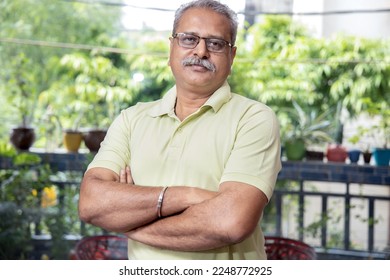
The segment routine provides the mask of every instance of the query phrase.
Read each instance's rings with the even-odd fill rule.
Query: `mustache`
[[[215,72],[216,70],[216,66],[208,60],[207,59],[203,59],[196,57],[188,57],[184,59],[183,58],[182,65],[185,66],[190,66],[194,65],[201,66],[209,70],[210,71]]]

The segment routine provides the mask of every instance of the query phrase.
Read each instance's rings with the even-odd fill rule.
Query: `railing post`
[[[282,194],[276,193],[275,194],[275,198],[276,216],[276,236],[282,236],[282,198],[283,200]]]
[[[373,198],[369,198],[368,201],[369,201],[368,212],[368,251],[371,252],[373,251],[374,247],[374,228],[375,220],[374,211],[375,213],[374,206],[374,200]]]
[[[346,182],[345,206],[344,213],[344,248],[347,250],[349,250],[350,244],[350,212],[351,208],[350,201],[350,184]]]
[[[304,181],[302,180],[300,180],[299,195],[299,202],[298,217],[299,235],[299,240],[303,241],[304,237],[304,211],[305,207],[304,198]]]
[[[321,218],[322,222],[321,227],[321,246],[324,248],[328,247],[327,246],[327,230],[328,212],[327,214],[328,209],[327,204],[328,206],[328,196],[326,195],[322,195],[322,201]]]

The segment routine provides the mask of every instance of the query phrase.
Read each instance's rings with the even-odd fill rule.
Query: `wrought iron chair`
[[[268,260],[316,260],[317,256],[314,248],[305,243],[301,241],[296,240],[287,238],[279,237],[265,236],[265,247]]]
[[[99,236],[95,236],[85,237],[79,241],[76,245],[75,250],[75,259],[82,260],[127,260],[127,238],[122,236],[110,235],[101,235]]]

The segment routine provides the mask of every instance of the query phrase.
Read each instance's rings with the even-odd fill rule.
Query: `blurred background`
[[[340,249],[350,258],[361,252],[361,258],[387,258],[390,237],[389,207],[390,90],[390,0],[249,0],[233,1],[222,1],[238,13],[240,22],[237,43],[238,51],[229,82],[234,92],[263,102],[274,109],[280,122],[284,165],[277,188],[286,198],[269,208],[264,227],[269,234],[287,236],[306,241],[319,250]],[[0,199],[0,259],[38,258],[67,259],[75,243],[84,236],[102,234],[102,230],[80,223],[77,214],[78,187],[83,171],[97,149],[114,117],[123,109],[142,101],[151,101],[159,98],[175,83],[167,65],[169,44],[175,9],[187,1],[55,0],[3,0],[0,4]],[[307,193],[321,192],[322,209],[318,210],[319,201],[308,201],[309,194],[303,199],[304,188]],[[327,201],[329,194],[337,193],[337,199]],[[315,175],[308,176],[307,168],[315,169]],[[384,158],[377,154],[384,151]]]

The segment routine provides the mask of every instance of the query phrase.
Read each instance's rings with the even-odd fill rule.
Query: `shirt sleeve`
[[[101,144],[101,146],[99,150],[92,161],[88,166],[88,170],[94,167],[101,167],[109,169],[119,174],[120,170],[130,163],[130,137],[131,131],[127,115],[129,110],[123,110],[119,116],[115,118],[108,130],[105,138]]]
[[[220,182],[235,181],[246,183],[254,186],[258,188],[266,195],[269,201],[272,195],[278,174],[281,169],[279,125],[276,117],[273,111],[267,106],[253,106],[253,107],[247,111],[241,120],[236,133],[236,139],[231,153],[228,159]]]

